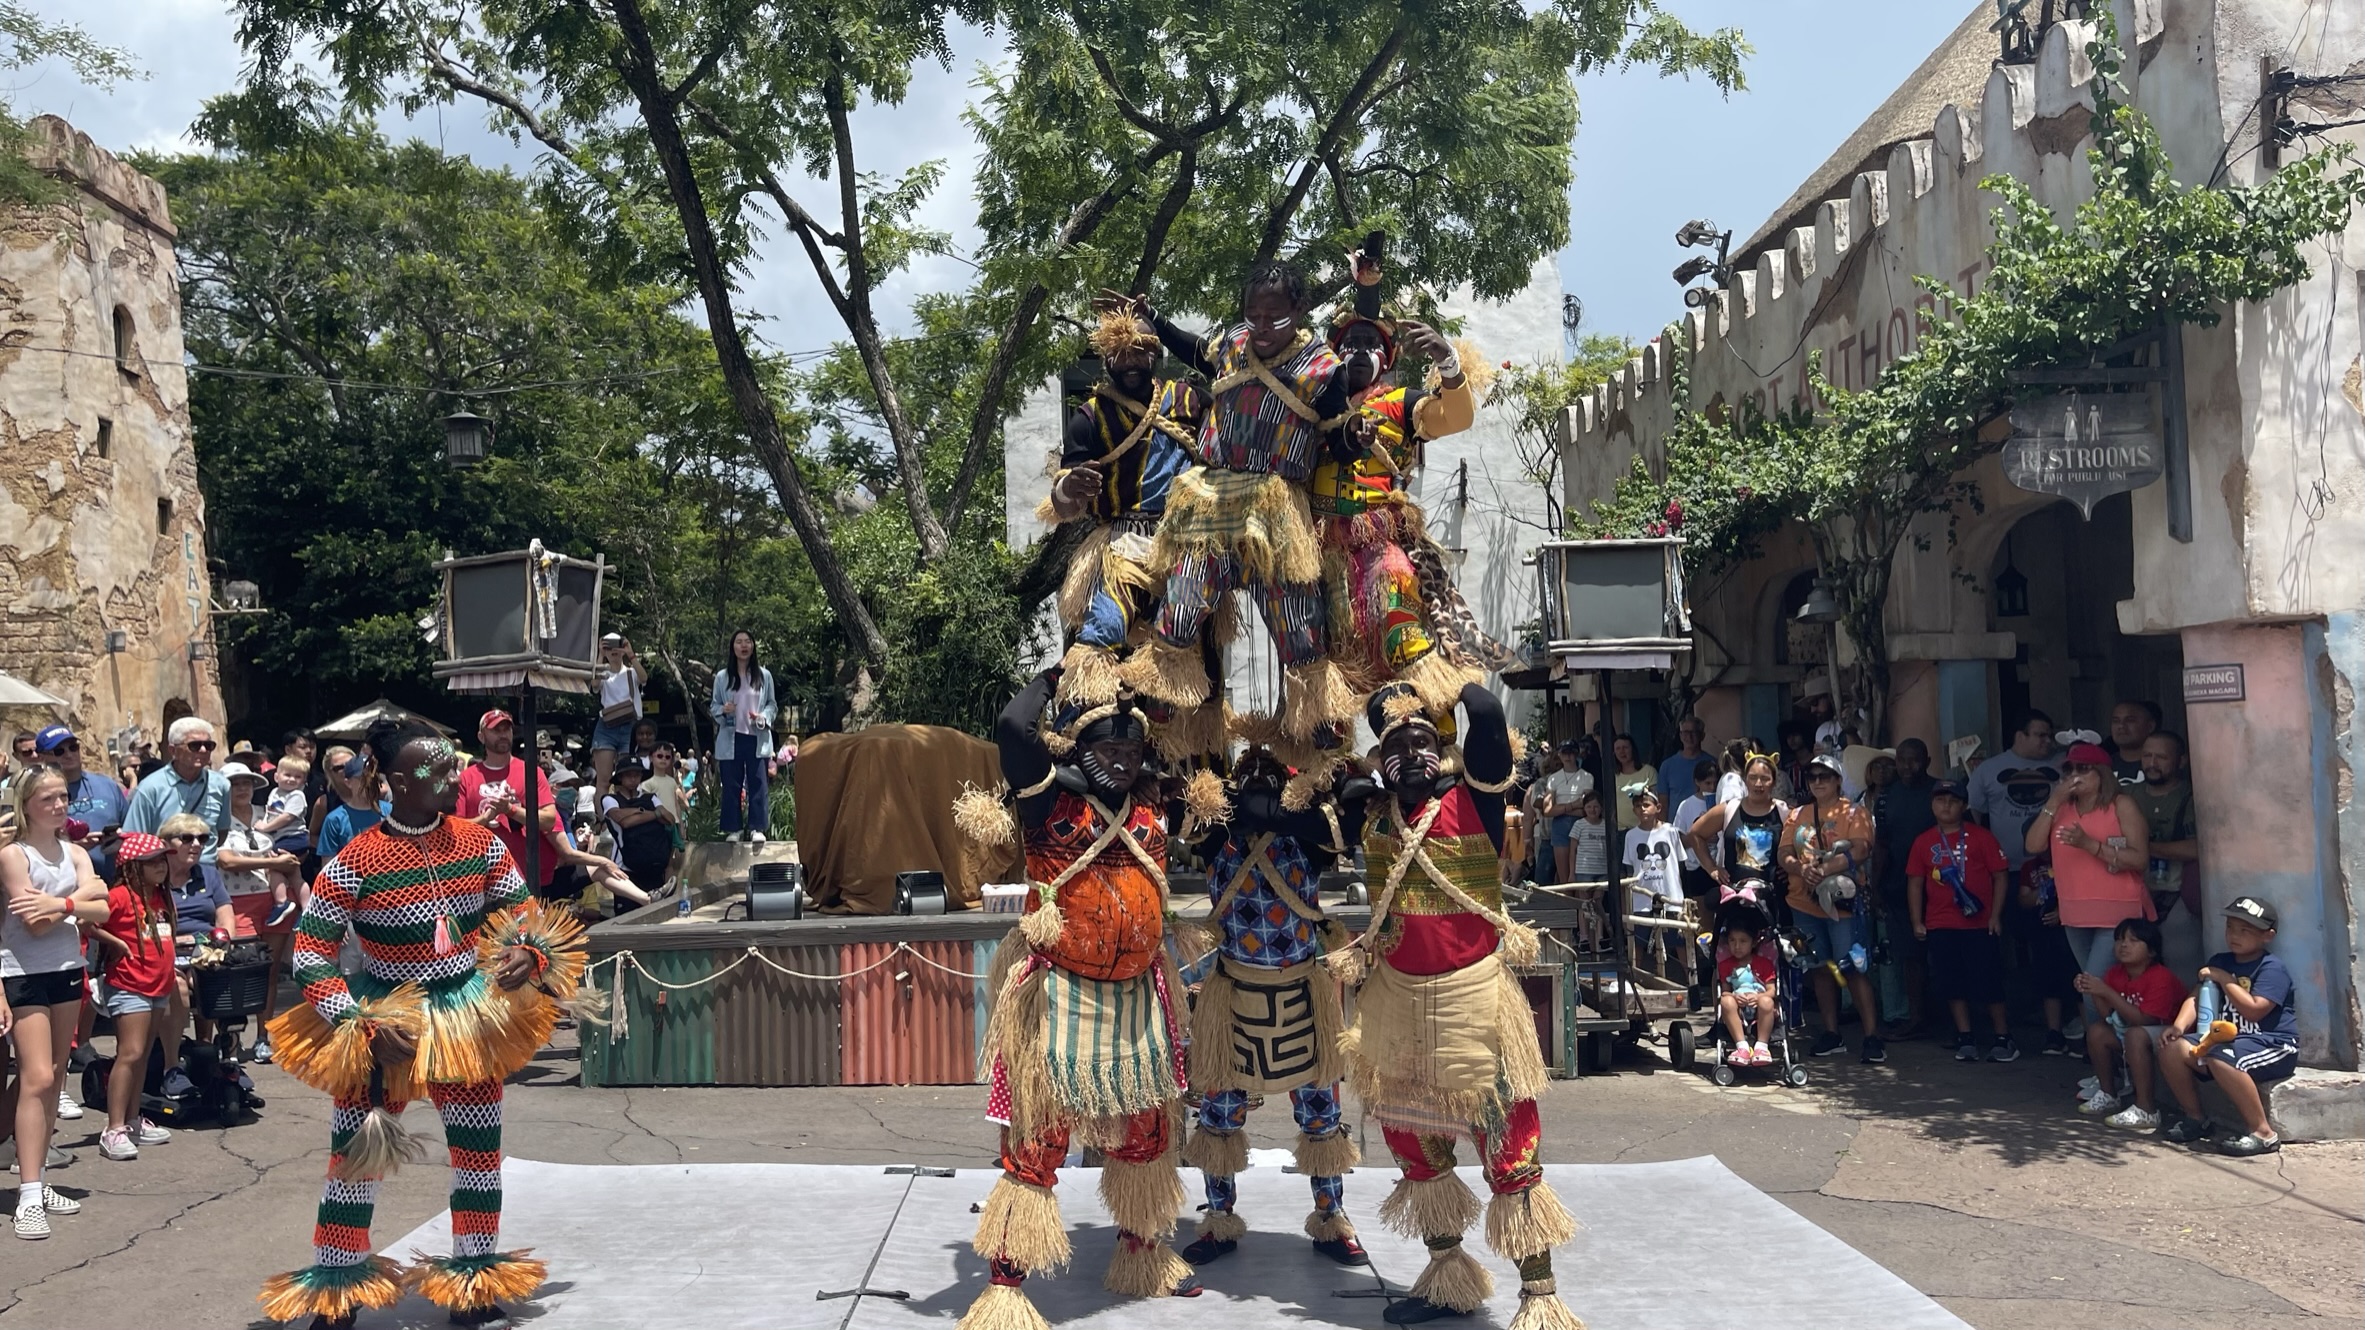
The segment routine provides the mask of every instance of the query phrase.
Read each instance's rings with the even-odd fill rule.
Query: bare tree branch
[[[1393,29],[1367,64],[1324,127],[1305,164],[1300,169],[1284,197],[1269,214],[1256,257],[1261,262],[1277,255],[1325,157],[1334,157],[1347,135],[1370,105],[1373,92],[1398,57],[1410,36],[1412,19],[1402,15]]]

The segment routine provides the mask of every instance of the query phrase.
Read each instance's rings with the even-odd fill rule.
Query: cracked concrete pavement
[[[2069,1105],[2084,1063],[2032,1056],[2015,1065],[1957,1064],[1931,1042],[1893,1044],[1888,1067],[1819,1061],[1809,1088],[1716,1087],[1670,1070],[1646,1047],[1609,1076],[1555,1084],[1545,1103],[1547,1160],[1630,1163],[1714,1154],[1743,1177],[1887,1267],[1980,1330],[2049,1330],[2070,1325],[2160,1330],[2348,1330],[2365,1324],[2365,1142],[2299,1146],[2257,1161],[2199,1155],[2078,1118]],[[61,1124],[60,1142],[78,1157],[50,1180],[86,1206],[38,1244],[0,1235],[0,1326],[103,1330],[136,1322],[202,1328],[257,1325],[253,1291],[267,1274],[302,1263],[326,1153],[326,1099],[266,1067],[256,1077],[269,1102],[259,1122],[231,1130],[187,1130],[128,1164],[102,1160],[94,1147],[101,1113]],[[566,1163],[774,1162],[990,1166],[996,1142],[977,1087],[581,1089],[572,1047],[558,1046],[513,1081],[508,1089],[506,1143],[519,1156]],[[406,1168],[381,1189],[376,1237],[387,1242],[444,1208],[444,1169]],[[1286,1112],[1270,1106],[1251,1121],[1257,1145],[1283,1148],[1292,1134]],[[1367,1165],[1349,1185],[1350,1209],[1375,1205],[1387,1170]],[[416,1131],[435,1137],[434,1115],[422,1103],[408,1116]],[[1711,1260],[1706,1242],[1669,1260]],[[1364,1141],[1367,1158],[1385,1155],[1373,1129]]]

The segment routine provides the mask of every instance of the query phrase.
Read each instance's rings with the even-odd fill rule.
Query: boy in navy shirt
[[[2161,1070],[2184,1116],[2169,1121],[2162,1134],[2176,1143],[2198,1145],[2212,1138],[2214,1124],[2203,1118],[2196,1078],[2215,1082],[2243,1118],[2244,1134],[2216,1142],[2219,1152],[2244,1158],[2279,1151],[2281,1142],[2268,1121],[2260,1086],[2291,1076],[2298,1062],[2296,1018],[2292,1010],[2293,982],[2285,965],[2267,950],[2279,923],[2276,907],[2248,895],[2230,901],[2224,911],[2227,951],[2216,954],[2198,973],[2200,982],[2217,984],[2222,994],[2221,1018],[2234,1022],[2237,1037],[2202,1056],[2196,1052],[2196,1000],[2187,999],[2162,1046]]]

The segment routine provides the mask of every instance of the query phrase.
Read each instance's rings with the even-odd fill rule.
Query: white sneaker
[[[2159,1113],[2144,1110],[2134,1105],[2129,1105],[2117,1113],[2105,1119],[2106,1125],[2133,1130],[2149,1131],[2156,1130],[2160,1121]]]
[[[2094,1076],[2087,1076],[2078,1082],[2077,1094],[2080,1099],[2088,1097],[2101,1088],[2099,1078]]]
[[[765,833],[758,831],[751,831],[749,834],[750,843],[758,845],[766,844],[768,839]]]
[[[2121,1106],[2116,1096],[2105,1092],[2099,1092],[2081,1102],[2077,1111],[2088,1116],[2107,1116],[2117,1113]]]
[[[129,1130],[121,1128],[111,1128],[101,1133],[99,1149],[103,1158],[116,1161],[137,1160],[139,1152]]]
[[[139,1145],[159,1145],[171,1142],[173,1133],[143,1117],[130,1133]]]
[[[29,1205],[24,1202],[25,1191],[20,1188],[20,1198],[14,1219],[14,1232],[18,1238],[33,1240],[44,1239],[52,1235],[47,1214],[41,1201],[37,1198]]]
[[[73,1096],[69,1090],[61,1089],[59,1093],[57,1116],[65,1120],[75,1120],[84,1117],[84,1108]]]

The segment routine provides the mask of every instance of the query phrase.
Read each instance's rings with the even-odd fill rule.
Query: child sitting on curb
[[[2197,976],[2202,983],[2215,983],[2223,995],[2220,1017],[2235,1026],[2233,1039],[2204,1049],[2195,1026],[2197,1001],[2187,999],[2162,1047],[2162,1071],[2182,1113],[2162,1130],[2167,1140],[2196,1147],[2213,1139],[2216,1125],[2203,1116],[2196,1080],[2214,1080],[2243,1119],[2244,1134],[2216,1142],[2221,1153],[2244,1158],[2279,1151],[2281,1142],[2268,1120],[2260,1087],[2290,1076],[2298,1064],[2296,1019],[2291,1007],[2294,982],[2281,960],[2268,951],[2280,921],[2274,906],[2245,894],[2228,903],[2224,911],[2227,951],[2216,954]]]
[[[2101,978],[2081,973],[2074,981],[2080,993],[2093,999],[2106,1017],[2087,1026],[2086,1044],[2098,1087],[2116,1086],[2115,1060],[2124,1058],[2133,1103],[2125,1103],[2105,1088],[2080,1104],[2079,1113],[2103,1116],[2108,1125],[2139,1130],[2154,1130],[2160,1123],[2154,1108],[2154,1042],[2173,1020],[2186,999],[2186,988],[2162,961],[2164,942],[2157,923],[2133,916],[2119,923],[2114,934],[2114,963]]]

